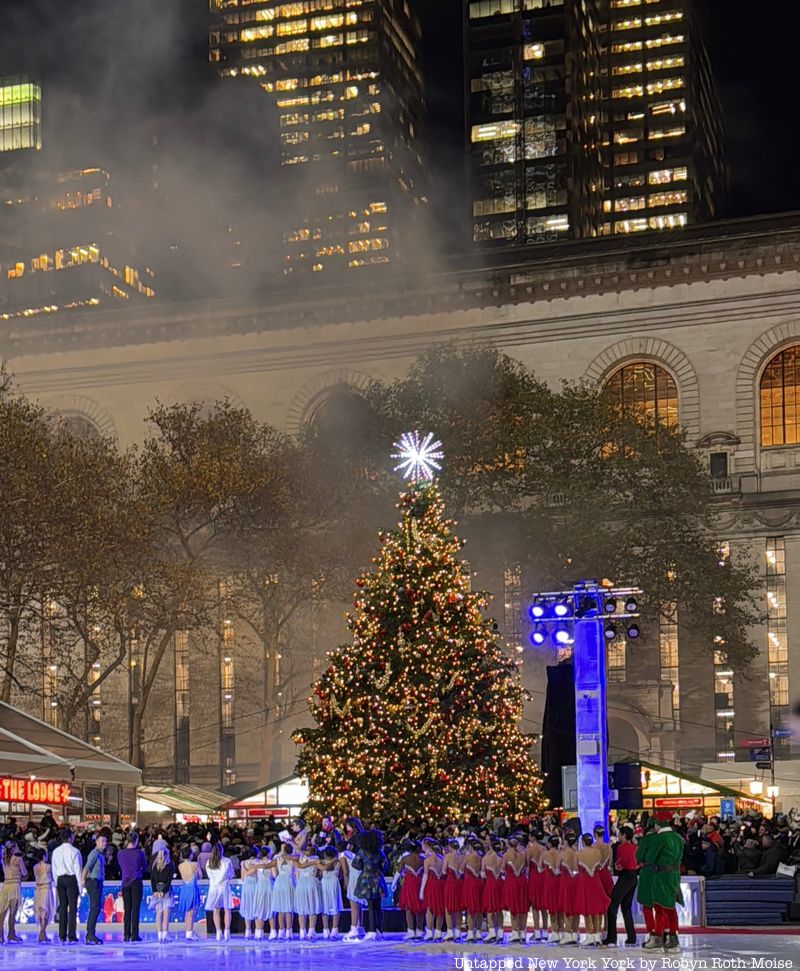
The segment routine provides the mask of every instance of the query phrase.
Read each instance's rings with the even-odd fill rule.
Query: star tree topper
[[[418,431],[404,433],[394,445],[396,451],[391,455],[392,459],[399,460],[393,471],[402,472],[404,478],[416,482],[433,479],[436,473],[441,471],[441,460],[444,456],[441,442],[434,439],[433,433],[427,433],[423,438]]]

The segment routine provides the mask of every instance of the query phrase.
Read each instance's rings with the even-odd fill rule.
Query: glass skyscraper
[[[211,0],[210,58],[222,77],[250,77],[270,99],[278,113],[281,163],[287,188],[288,212],[282,213],[285,276],[330,273],[399,262],[413,250],[418,211],[426,201],[423,143],[424,109],[419,22],[405,0],[304,0],[290,3],[270,0]]]

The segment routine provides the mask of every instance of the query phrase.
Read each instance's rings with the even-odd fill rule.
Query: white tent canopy
[[[35,775],[75,784],[86,783],[129,786],[138,786],[141,782],[141,770],[88,744],[4,702],[0,702],[0,773],[12,776]]]

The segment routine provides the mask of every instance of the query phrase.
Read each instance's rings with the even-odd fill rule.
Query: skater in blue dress
[[[281,848],[276,860],[277,875],[272,890],[272,909],[276,916],[278,928],[278,940],[291,940],[294,914],[295,879],[295,865],[290,844],[284,843]]]
[[[181,850],[178,871],[183,884],[180,889],[178,905],[178,913],[183,915],[185,926],[185,941],[191,941],[197,940],[193,933],[194,917],[201,911],[201,901],[198,881],[200,869],[198,863],[192,859],[192,848],[187,846]]]
[[[261,850],[261,858],[257,870],[258,878],[255,907],[257,914],[255,935],[257,939],[262,937],[268,921],[270,928],[269,939],[274,941],[277,937],[272,902],[272,891],[274,876],[273,864],[271,850],[265,845]]]
[[[254,846],[252,850],[246,847],[240,855],[241,869],[241,891],[239,911],[245,925],[245,939],[249,941],[250,937],[261,938],[263,934],[263,930],[254,929],[257,920],[261,921],[261,928],[263,928],[263,921],[259,912],[257,899],[258,893],[258,868],[260,857],[258,849]]]
[[[317,918],[322,908],[322,900],[317,865],[319,858],[315,855],[302,854],[295,862],[296,869],[295,904],[295,912],[298,916],[300,932],[300,940],[308,939],[312,941],[315,937]]]
[[[329,845],[320,852],[320,858],[317,867],[321,873],[323,939],[338,939],[338,932],[339,916],[343,906],[341,887],[341,865],[339,861],[337,849]]]

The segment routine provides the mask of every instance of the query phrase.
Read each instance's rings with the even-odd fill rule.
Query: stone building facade
[[[519,359],[549,382],[584,378],[599,382],[615,379],[676,400],[678,416],[691,442],[709,461],[719,499],[717,527],[723,554],[751,557],[762,569],[767,623],[752,633],[762,653],[746,670],[732,671],[713,661],[680,622],[662,626],[657,650],[633,651],[613,659],[610,730],[613,751],[688,770],[713,762],[720,777],[734,783],[752,776],[744,743],[787,721],[790,702],[800,696],[800,329],[800,218],[787,216],[688,229],[679,236],[563,243],[520,256],[513,266],[471,269],[382,288],[380,294],[316,296],[312,302],[274,296],[231,304],[180,305],[1,325],[0,352],[23,390],[47,405],[91,422],[128,443],[141,437],[149,403],[230,396],[249,406],[257,417],[294,432],[331,390],[347,385],[357,390],[371,377],[390,379],[400,376],[428,342],[463,339],[487,341]],[[191,643],[187,691],[193,744],[185,782],[221,783],[216,709],[221,688],[215,665]],[[287,745],[268,770],[261,765],[263,733],[259,724],[260,662],[236,632],[237,779],[292,769],[293,754]],[[508,564],[469,552],[481,586],[492,591],[510,639],[527,643],[519,618],[525,591]],[[155,778],[175,778],[171,724],[149,726],[148,772]],[[108,688],[105,749],[125,752],[126,684]],[[533,697],[526,715],[531,729],[541,724],[546,657],[524,653],[523,672]],[[320,656],[342,638],[341,608],[335,607],[307,641]],[[791,791],[797,747],[788,741],[778,743],[778,781]],[[175,680],[167,676],[153,709],[174,711]],[[304,720],[300,709],[285,718],[284,734]]]

